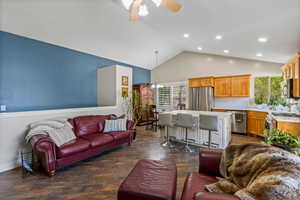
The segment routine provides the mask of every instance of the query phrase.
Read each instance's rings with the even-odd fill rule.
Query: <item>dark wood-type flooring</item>
[[[56,176],[50,178],[42,173],[37,173],[33,175],[24,175],[21,169],[19,168],[6,172],[0,174],[0,200],[7,200],[60,200],[116,200],[116,196],[118,187],[122,181],[128,174],[135,164],[140,159],[150,159],[175,160],[178,170],[177,199],[180,199],[181,194],[185,178],[188,172],[197,171],[198,165],[198,158],[197,153],[191,154],[167,149],[160,146],[161,139],[160,132],[147,131],[140,127],[138,130],[137,140],[129,147],[125,145],[112,151],[108,152],[81,162],[74,165],[58,171]],[[233,135],[232,143],[238,144],[252,142],[262,142],[258,138],[246,136]]]

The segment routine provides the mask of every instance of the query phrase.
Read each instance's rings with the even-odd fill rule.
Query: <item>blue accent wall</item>
[[[91,55],[43,42],[0,31],[0,105],[7,105],[7,112],[53,109],[84,107],[91,107],[96,106],[97,98],[96,84],[97,80],[96,69],[105,66],[117,64],[133,68],[133,84],[146,83],[150,83],[150,71],[145,69],[108,59]]]

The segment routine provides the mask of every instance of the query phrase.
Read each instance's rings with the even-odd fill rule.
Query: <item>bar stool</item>
[[[190,153],[194,152],[189,146],[188,133],[188,129],[191,128],[196,128],[196,124],[194,118],[191,114],[184,114],[180,113],[178,114],[177,115],[177,121],[176,126],[180,127],[185,129],[185,138],[184,143],[185,141],[184,151],[186,152],[190,152]]]
[[[200,115],[199,118],[199,128],[203,130],[207,130],[208,132],[208,148],[211,148],[212,140],[211,135],[211,131],[218,131],[218,117],[216,116],[204,115]]]
[[[158,115],[158,124],[161,126],[165,126],[166,128],[167,135],[165,136],[165,140],[161,145],[165,147],[168,146],[169,148],[173,148],[176,146],[170,142],[169,129],[167,128],[171,127],[175,127],[176,119],[176,115],[169,114],[165,113],[161,113],[159,114]]]

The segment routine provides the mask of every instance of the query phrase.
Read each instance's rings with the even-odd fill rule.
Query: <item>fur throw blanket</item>
[[[220,166],[220,172],[224,179],[220,179],[217,183],[206,185],[206,189],[211,192],[232,194],[238,197],[242,200],[300,200],[300,157],[288,152],[272,146],[263,144],[248,144],[244,145],[232,145],[228,147],[223,154]]]

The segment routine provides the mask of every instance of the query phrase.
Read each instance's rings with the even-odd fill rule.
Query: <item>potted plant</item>
[[[123,96],[123,107],[125,111],[126,115],[126,118],[134,121],[134,129],[139,121],[140,121],[143,115],[145,108],[143,108],[140,104],[140,96],[138,92],[134,91],[133,90],[131,95],[129,95]]]
[[[282,131],[278,129],[273,129],[271,130],[265,129],[264,136],[265,134],[265,143],[268,144],[281,148],[296,154],[299,155],[300,155],[300,137],[291,135],[290,133],[286,131]]]

